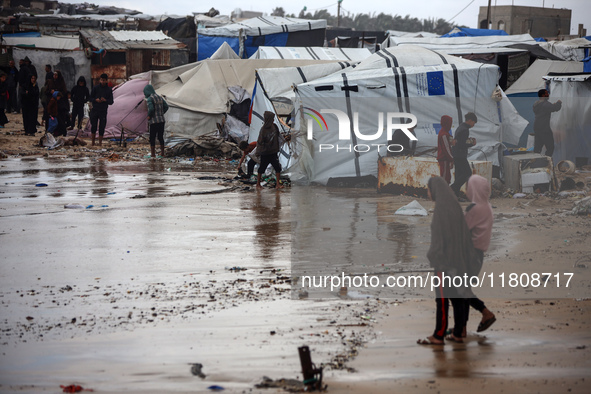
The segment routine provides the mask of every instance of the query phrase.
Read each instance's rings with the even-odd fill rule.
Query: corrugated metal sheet
[[[110,33],[113,38],[117,41],[125,41],[123,42],[132,41],[157,41],[168,40],[172,39],[161,31],[127,31],[123,30],[121,31],[111,31]]]
[[[109,50],[143,49],[178,49],[187,47],[184,44],[166,36],[166,39],[155,41],[148,40],[128,41],[119,41],[112,35],[119,32],[102,31],[98,30],[82,29],[80,32],[83,38],[91,44],[95,48]],[[139,33],[153,33],[151,32],[136,32]],[[132,36],[129,34],[128,38]],[[143,34],[138,36],[144,36]],[[149,35],[145,35],[147,38]]]
[[[399,195],[403,194],[423,197],[427,197],[427,183],[432,176],[440,176],[438,163],[435,158],[415,157],[383,157],[378,160],[378,192],[385,193],[389,193]],[[482,176],[492,182],[492,162],[484,161],[470,161],[474,173]],[[465,184],[461,189],[465,194]]]

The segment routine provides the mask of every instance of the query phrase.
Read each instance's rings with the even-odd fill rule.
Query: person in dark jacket
[[[465,121],[455,130],[455,144],[452,150],[454,160],[455,172],[455,178],[451,187],[455,194],[459,197],[460,189],[467,181],[472,174],[472,172],[467,158],[468,154],[468,148],[473,146],[469,139],[469,129],[473,127],[477,122],[477,117],[474,113],[470,112],[465,115]]]
[[[71,90],[71,100],[73,104],[72,111],[72,117],[71,124],[73,128],[76,124],[76,120],[78,117],[78,124],[77,128],[80,129],[82,128],[82,122],[84,115],[84,104],[89,100],[90,94],[89,90],[87,86],[86,81],[84,76],[80,76],[78,80],[76,85]]]
[[[45,102],[49,103],[55,92],[57,91],[61,92],[67,99],[67,88],[65,80],[62,75],[61,71],[56,70],[53,74],[51,79],[47,80],[44,89],[45,98]],[[48,111],[44,111],[44,115],[43,120],[47,126],[49,116]]]
[[[101,146],[106,126],[108,106],[113,104],[113,95],[112,88],[108,86],[108,75],[104,73],[100,75],[99,84],[93,87],[90,97],[90,103],[92,104],[92,108],[90,112],[90,116],[92,139],[92,144],[94,147],[97,128],[98,128],[99,134],[98,145]]]
[[[53,79],[53,73],[51,65],[47,64],[45,67],[45,73],[46,71],[45,78],[45,84],[49,81]]]
[[[48,112],[50,116],[58,119],[58,124],[56,128],[53,132],[53,136],[64,136],[67,134],[66,129],[66,118],[69,111],[69,105],[67,100],[61,92],[56,90],[53,94],[52,98],[49,102],[48,107]]]
[[[8,112],[19,113],[20,109],[19,103],[17,97],[18,80],[19,72],[15,65],[14,61],[10,59],[9,64],[9,69],[7,79],[9,98],[8,96],[7,110]]]
[[[25,87],[29,82],[31,74],[30,70],[25,61],[25,59],[21,59],[19,62],[18,86],[18,95],[19,103],[22,108],[22,101],[24,93]],[[24,115],[23,117],[23,125],[24,123]]]
[[[284,139],[279,131],[278,126],[274,123],[275,115],[272,111],[264,111],[264,123],[261,128],[257,142],[256,153],[261,158],[258,170],[257,183],[257,189],[261,189],[261,179],[269,164],[272,165],[276,173],[276,188],[283,188],[280,182],[281,165],[279,161],[278,154],[281,143]]]
[[[560,99],[555,103],[549,102],[549,93],[547,89],[542,89],[538,91],[539,100],[533,105],[533,111],[535,115],[534,126],[534,153],[541,153],[543,147],[546,147],[545,155],[550,157],[553,155],[554,147],[554,139],[552,130],[550,124],[551,113],[559,111],[563,105]]]
[[[164,134],[165,120],[164,115],[168,110],[168,104],[162,97],[156,93],[152,85],[149,84],[145,86],[143,91],[146,99],[148,110],[148,119],[150,135],[151,156],[152,160],[156,157],[155,152],[155,146],[156,138],[158,138],[161,149],[161,156],[164,156]]]
[[[451,150],[451,142],[452,138],[449,132],[451,128],[453,120],[450,116],[444,115],[440,119],[441,128],[438,134],[438,149],[437,158],[440,171],[440,176],[449,184],[451,180],[451,169],[453,168],[454,160]]]
[[[40,93],[37,81],[37,77],[31,74],[29,83],[25,87],[22,99],[22,110],[24,123],[25,135],[34,136],[37,131],[36,127],[37,123],[39,100]]]
[[[7,75],[3,71],[0,75],[0,128],[3,128],[5,124],[9,122],[5,114],[5,110],[7,105],[8,99],[8,92]]]

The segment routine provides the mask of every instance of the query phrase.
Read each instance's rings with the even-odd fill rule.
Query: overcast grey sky
[[[212,6],[227,16],[235,9],[258,11],[270,14],[275,7],[282,7],[289,14],[293,13],[298,14],[306,6],[309,12],[313,12],[318,9],[326,9],[333,15],[337,15],[337,0],[255,0],[222,0],[207,2],[196,2],[192,0],[174,0],[170,1],[154,0],[124,0],[120,1],[110,0],[93,0],[92,3],[103,5],[111,5],[138,10],[148,14],[167,14],[186,15],[195,12],[207,12]],[[416,17],[420,19],[429,18],[443,18],[448,20],[460,13],[453,21],[460,25],[466,25],[470,27],[477,27],[479,7],[488,5],[488,0],[375,0],[369,2],[349,0],[343,0],[341,4],[343,13],[383,13],[387,14]],[[492,5],[507,5],[532,6],[552,8],[567,8],[572,10],[571,33],[576,35],[579,23],[584,23],[591,36],[591,0],[492,0]]]

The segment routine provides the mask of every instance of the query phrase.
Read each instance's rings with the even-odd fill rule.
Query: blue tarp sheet
[[[210,58],[220,46],[226,41],[237,54],[239,53],[239,37],[230,37],[212,36],[198,35],[198,50],[197,59],[198,61]],[[259,46],[273,46],[284,47],[286,46],[289,32],[258,36],[247,36],[245,42],[245,54],[243,54],[243,58],[248,58],[254,54],[258,49]]]
[[[504,30],[480,29],[466,28],[456,28],[460,30],[459,32],[452,31],[440,37],[463,37],[484,36],[508,35]]]
[[[37,32],[24,32],[20,33],[4,34],[3,33],[3,37],[41,37],[41,33]]]
[[[200,61],[211,57],[224,42],[227,42],[234,51],[238,54],[239,52],[239,37],[232,37],[210,36],[199,35],[198,37],[197,60]]]

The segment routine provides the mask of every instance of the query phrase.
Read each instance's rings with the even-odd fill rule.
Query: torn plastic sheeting
[[[396,215],[419,216],[427,216],[428,214],[426,210],[420,205],[417,200],[413,200],[412,202],[398,209],[395,213]]]

